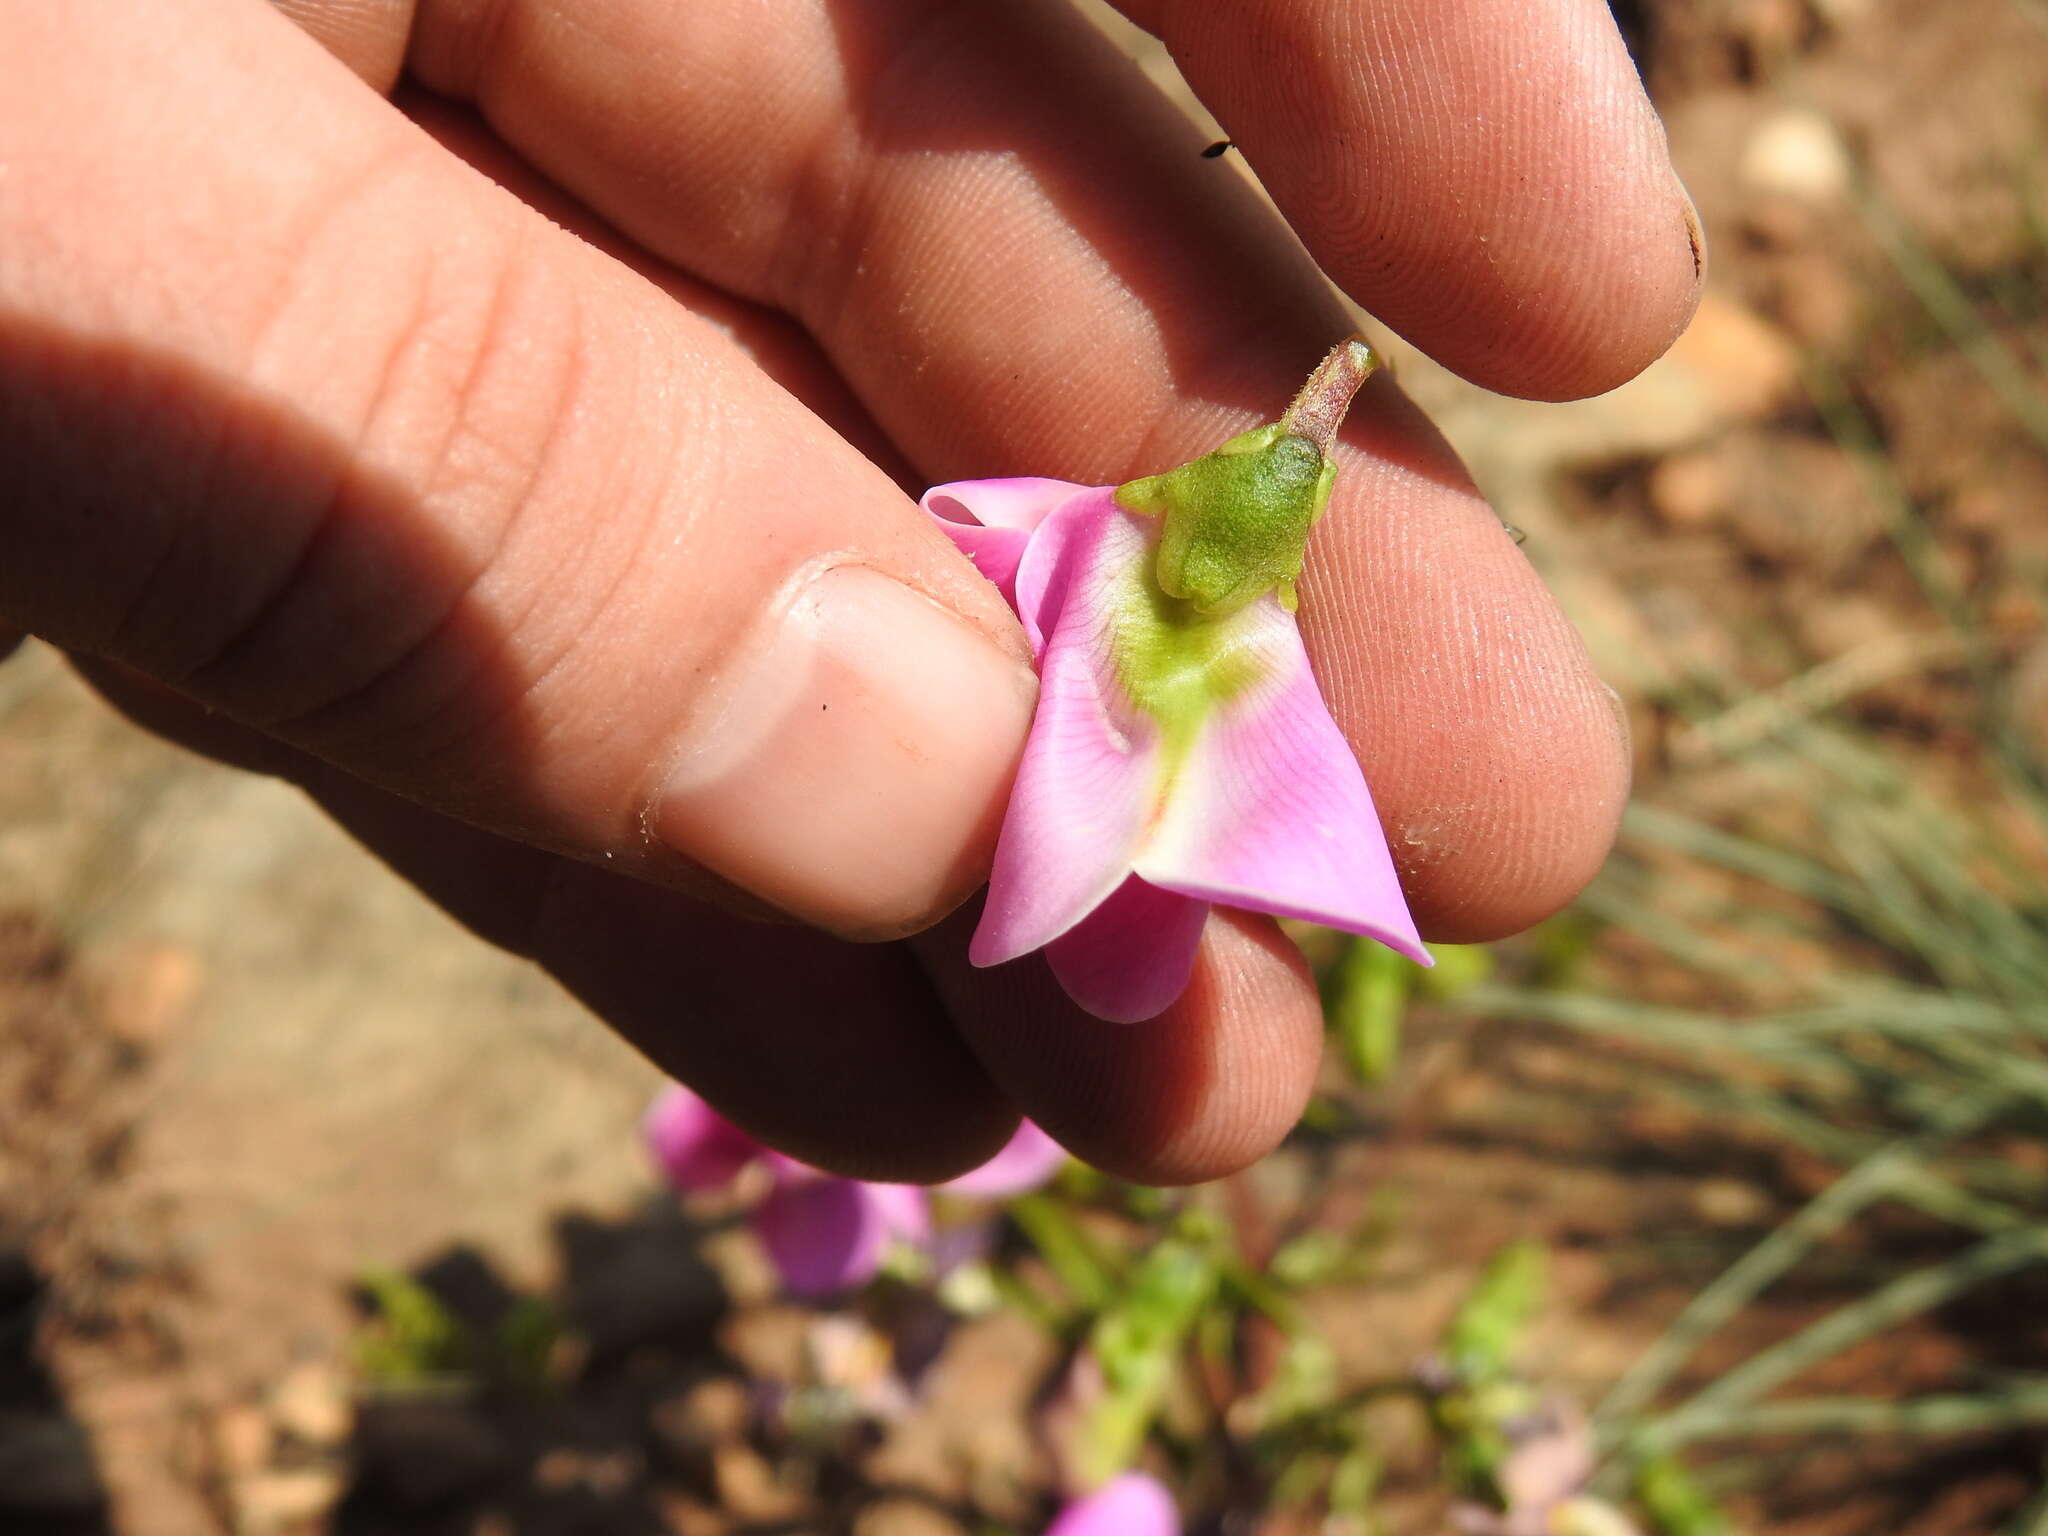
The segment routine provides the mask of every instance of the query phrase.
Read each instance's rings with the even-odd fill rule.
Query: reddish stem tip
[[[1366,342],[1355,336],[1334,347],[1313,372],[1279,422],[1287,434],[1311,440],[1327,459],[1337,432],[1355,396],[1368,377],[1379,367],[1381,359]]]

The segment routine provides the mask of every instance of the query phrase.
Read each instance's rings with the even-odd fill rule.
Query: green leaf
[[[1508,1245],[1495,1255],[1447,1327],[1443,1346],[1451,1364],[1465,1383],[1481,1383],[1500,1379],[1508,1373],[1522,1333],[1541,1302],[1546,1258],[1542,1246],[1530,1239]]]
[[[1635,1493],[1651,1525],[1660,1536],[1733,1536],[1734,1526],[1692,1478],[1684,1466],[1673,1456],[1657,1456],[1644,1460],[1635,1471]]]
[[[1416,978],[1427,973],[1403,957],[1372,940],[1354,938],[1334,970],[1327,1018],[1351,1071],[1364,1084],[1377,1085],[1388,1079],[1398,1055],[1402,1019]]]
[[[1116,1475],[1135,1462],[1177,1368],[1180,1353],[1217,1284],[1217,1266],[1209,1252],[1171,1237],[1154,1247],[1135,1268],[1123,1293],[1096,1319],[1087,1343],[1103,1375],[1104,1394],[1088,1413],[1079,1453],[1081,1480],[1089,1485]]]
[[[358,1367],[374,1385],[411,1386],[437,1378],[468,1373],[478,1364],[467,1330],[430,1289],[406,1274],[381,1269],[365,1272],[358,1280],[374,1307],[374,1316],[356,1341],[354,1351]]]
[[[1369,1520],[1384,1472],[1384,1463],[1379,1454],[1367,1445],[1355,1446],[1339,1460],[1332,1474],[1328,1495],[1329,1508],[1333,1515],[1361,1523]]]
[[[1491,979],[1495,968],[1492,952],[1484,945],[1455,945],[1444,944],[1426,946],[1437,964],[1431,969],[1413,968],[1412,979],[1415,990],[1431,1002],[1448,1002]]]
[[[1068,1206],[1046,1194],[1024,1194],[1007,1205],[1006,1212],[1035,1247],[1061,1285],[1078,1305],[1093,1312],[1106,1304],[1114,1293],[1114,1280],[1107,1262],[1081,1229]]]

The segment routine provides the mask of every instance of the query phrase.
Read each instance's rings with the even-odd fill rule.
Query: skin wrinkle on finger
[[[699,281],[629,240],[556,185],[543,179],[491,132],[474,111],[408,84],[394,92],[393,103],[446,149],[567,230],[658,287],[680,305],[713,324],[759,368],[914,498],[924,484],[864,409],[807,332],[782,313],[749,302]]]
[[[886,460],[889,446],[806,336],[782,316],[742,303],[692,280],[631,245],[534,173],[484,130],[474,114],[415,90],[399,92],[398,104],[440,144],[561,225],[639,272],[685,306],[715,323],[753,361],[871,459]],[[96,689],[139,724],[192,750],[239,768],[303,782],[314,776],[306,755],[213,709],[202,709],[131,669],[74,655],[73,664]],[[676,869],[666,876],[677,889],[718,909],[759,922],[785,923],[789,920],[750,895],[702,869]],[[907,486],[908,473],[898,465],[893,477]],[[505,945],[503,937],[487,931],[484,936]],[[529,945],[505,944],[526,954]]]
[[[1026,472],[1109,484],[1198,452],[1270,415],[1347,321],[1296,245],[1234,177],[1217,178],[1192,129],[1086,26],[1053,10],[942,6],[923,0],[706,0],[683,13],[643,0],[601,0],[564,25],[553,10],[505,0],[483,65],[469,56],[460,0],[436,0],[421,14],[413,61],[430,85],[474,81],[480,107],[499,131],[613,223],[688,270],[803,314],[836,366],[929,478]],[[1319,673],[1355,679],[1338,708],[1394,834],[1467,806],[1456,848],[1440,837],[1407,865],[1420,920],[1465,937],[1526,927],[1572,896],[1605,855],[1624,779],[1613,725],[1581,648],[1525,560],[1510,550],[1449,451],[1390,383],[1375,382],[1349,421],[1337,503],[1312,542],[1305,633]],[[820,299],[773,289],[775,279],[834,267],[846,274]],[[1517,697],[1502,675],[1518,667],[1557,683]],[[798,261],[785,248],[816,236],[818,245]],[[1452,697],[1445,676],[1472,679]]]

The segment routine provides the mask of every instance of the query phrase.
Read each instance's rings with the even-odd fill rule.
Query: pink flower
[[[730,1123],[696,1095],[676,1084],[658,1094],[643,1117],[643,1135],[651,1154],[671,1183],[686,1193],[721,1189],[735,1180],[745,1168],[766,1153],[762,1145]]]
[[[1373,938],[1427,966],[1360,768],[1320,697],[1294,618],[1271,593],[1225,615],[1200,614],[1163,594],[1152,571],[1162,532],[1156,519],[1120,507],[1114,490],[1035,478],[958,482],[929,490],[921,503],[1013,604],[1039,657],[1042,695],[999,839],[985,912],[969,948],[972,962],[988,967],[1043,948],[1059,981],[1083,1008],[1113,1022],[1154,1017],[1185,989],[1209,904],[1218,903],[1312,921]]]
[[[917,1186],[849,1180],[819,1171],[761,1145],[680,1084],[672,1084],[658,1095],[644,1116],[643,1133],[655,1161],[677,1189],[693,1192],[724,1188],[757,1162],[769,1171],[769,1189],[751,1214],[752,1224],[786,1289],[801,1296],[829,1295],[872,1279],[893,1243],[928,1246],[934,1237],[926,1189]],[[994,1199],[1008,1198],[1044,1184],[1058,1169],[1067,1155],[1040,1129],[1026,1120],[992,1160],[937,1189],[943,1192]]]
[[[1180,1536],[1180,1521],[1170,1493],[1160,1482],[1145,1473],[1131,1472],[1115,1478],[1090,1495],[1064,1506],[1044,1536]]]
[[[1047,1183],[1069,1159],[1065,1150],[1032,1121],[1024,1119],[1010,1141],[986,1163],[936,1188],[951,1195],[1004,1200],[1029,1192]]]

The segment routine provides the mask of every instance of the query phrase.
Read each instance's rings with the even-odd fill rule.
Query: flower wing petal
[[[1133,866],[1141,878],[1164,889],[1213,902],[1311,921],[1373,938],[1425,966],[1433,963],[1417,934],[1361,769],[1322,700],[1293,618],[1267,597],[1233,619],[1246,627],[1239,640],[1258,661],[1252,681],[1205,722],[1177,776],[1167,809]]]
[[[1132,562],[1150,558],[1145,537],[1105,494],[1074,499],[1040,529],[1018,578],[1018,593],[1034,590],[1035,614],[1045,627],[1038,705],[1001,830],[984,913],[968,954],[978,966],[999,964],[1048,945],[1090,913],[1122,886],[1154,812],[1161,780],[1161,736],[1157,723],[1134,708],[1117,681],[1109,652],[1115,598]]]

